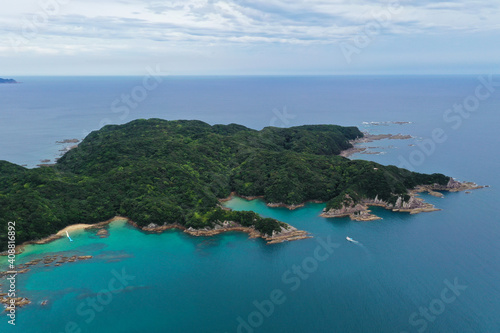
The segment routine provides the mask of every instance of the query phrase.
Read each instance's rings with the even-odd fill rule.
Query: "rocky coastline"
[[[418,197],[419,193],[427,192],[429,194],[438,197],[444,197],[444,194],[438,191],[456,192],[463,191],[467,192],[471,190],[480,189],[485,187],[471,182],[460,182],[451,178],[446,186],[437,184],[431,185],[420,185],[408,192],[410,199],[406,202],[400,196],[394,204],[381,200],[377,196],[373,199],[363,199],[358,203],[346,206],[344,205],[338,209],[323,210],[323,213],[319,215],[326,218],[347,217],[354,221],[372,221],[382,219],[370,212],[369,206],[378,206],[394,212],[404,212],[412,214],[418,214],[424,212],[431,212],[440,210],[433,205],[424,201],[422,198]]]
[[[311,238],[306,231],[299,230],[289,225],[279,233],[275,233],[271,236],[264,235],[253,228],[245,227],[230,221],[225,221],[210,228],[199,229],[187,228],[179,224],[171,224],[159,225],[151,224],[145,227],[141,227],[126,217],[117,216],[109,220],[89,225],[68,226],[57,233],[40,240],[28,241],[16,247],[16,254],[22,253],[24,246],[34,244],[39,245],[46,244],[63,237],[65,230],[70,230],[74,227],[87,230],[98,229],[96,235],[101,238],[109,237],[109,233],[105,228],[109,223],[119,220],[125,220],[131,225],[145,232],[160,233],[170,229],[177,229],[193,236],[211,236],[227,232],[239,231],[248,233],[251,238],[261,238],[267,241],[267,244],[271,244],[300,239]],[[468,193],[472,190],[484,188],[490,186],[481,186],[471,182],[461,182],[451,178],[447,185],[421,185],[409,191],[410,199],[404,202],[400,196],[394,205],[381,200],[377,196],[373,199],[363,199],[354,205],[328,210],[324,209],[320,216],[328,218],[343,217],[349,217],[354,221],[372,221],[382,219],[369,211],[369,206],[378,206],[396,212],[404,212],[415,214],[440,210],[431,204],[418,197],[419,193],[425,192],[436,197],[444,197],[442,191],[455,192],[464,191]],[[316,200],[312,200],[296,205],[289,205],[282,203],[266,203],[270,207],[283,207],[293,210],[305,206],[306,202],[323,203]],[[222,203],[231,200],[235,195],[248,200],[263,199],[263,196],[242,196],[234,192],[229,197],[218,200]],[[2,256],[8,255],[7,251],[0,254]]]
[[[354,147],[348,149],[341,152],[340,155],[347,158],[357,153],[372,154],[379,154],[374,152],[367,152],[367,149],[372,148],[377,148],[375,147],[358,147],[355,145],[362,143],[368,143],[372,142],[386,139],[395,140],[406,140],[414,138],[410,135],[396,134],[371,134],[367,132],[363,132],[364,136],[348,142]]]
[[[253,228],[245,227],[230,221],[225,221],[210,228],[199,229],[187,228],[179,224],[158,225],[152,224],[142,228],[126,217],[117,216],[109,220],[89,225],[68,226],[57,233],[42,239],[29,241],[17,246],[15,250],[17,254],[21,254],[25,246],[34,244],[39,245],[46,244],[64,237],[65,230],[70,230],[74,227],[87,230],[98,229],[96,235],[101,238],[109,237],[109,233],[105,228],[109,223],[119,220],[125,220],[131,225],[145,232],[152,232],[159,233],[171,229],[177,229],[193,236],[211,236],[226,232],[237,231],[249,233],[250,238],[261,238],[267,241],[267,244],[271,244],[300,239],[311,238],[306,231],[300,231],[289,225],[279,233],[275,233],[271,236],[263,235]],[[425,192],[436,197],[444,197],[442,191],[449,192],[455,192],[464,191],[469,194],[471,190],[484,188],[490,186],[481,186],[471,182],[461,182],[451,178],[447,185],[421,185],[409,191],[410,199],[406,202],[400,197],[394,205],[379,199],[377,195],[374,199],[364,199],[354,205],[328,210],[324,209],[320,216],[328,218],[343,217],[349,217],[354,221],[372,221],[382,219],[369,211],[369,206],[378,206],[396,212],[404,212],[415,214],[440,210],[431,204],[418,197],[419,193]],[[282,203],[266,203],[270,207],[284,207],[293,210],[305,206],[306,202],[323,203],[314,199],[297,205],[289,205]],[[247,200],[262,199],[264,196],[242,196],[233,192],[230,196],[219,200],[222,203],[231,200],[235,195]],[[0,253],[1,257],[8,255],[7,251]]]
[[[86,230],[97,229],[102,229],[111,223],[118,220],[126,220],[126,218],[117,216],[109,220],[93,224],[83,225],[76,225],[68,226],[54,234],[38,240],[34,240],[28,241],[16,246],[15,250],[15,254],[21,254],[23,251],[25,246],[30,245],[41,245],[46,244],[61,238],[65,237],[65,231],[70,231],[82,229]],[[102,231],[100,235],[98,230],[98,236],[103,236],[108,234],[107,231]],[[7,256],[9,252],[5,251],[0,253],[0,256]]]
[[[280,232],[274,232],[271,236],[262,234],[253,227],[246,227],[232,221],[225,221],[217,224],[212,228],[195,229],[191,227],[187,228],[184,226],[177,224],[169,224],[161,225],[151,224],[145,227],[140,227],[134,222],[129,220],[128,223],[137,228],[145,232],[156,233],[161,233],[167,230],[174,229],[180,230],[192,236],[199,237],[208,237],[227,232],[243,232],[248,234],[250,238],[262,238],[269,244],[274,244],[289,241],[311,238],[306,231],[297,230],[297,229],[289,225],[285,228],[283,226]]]
[[[484,186],[478,185],[472,182],[461,182],[451,178],[447,185],[440,185],[436,184],[432,185],[421,185],[409,192],[414,193],[428,192],[432,195],[434,194],[430,192],[441,191],[454,192],[467,191],[485,188],[490,186]]]

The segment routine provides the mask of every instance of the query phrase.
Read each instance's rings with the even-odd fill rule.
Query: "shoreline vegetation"
[[[66,233],[83,230],[102,229],[111,223],[117,221],[125,221],[130,225],[142,231],[152,233],[161,233],[168,230],[175,229],[196,237],[205,237],[212,236],[227,232],[243,232],[248,234],[250,239],[261,238],[269,245],[289,241],[312,238],[306,231],[299,230],[288,224],[279,232],[274,232],[271,236],[263,234],[251,227],[245,227],[233,221],[225,221],[211,228],[195,229],[191,227],[187,228],[177,223],[159,225],[152,223],[147,226],[140,226],[129,218],[117,216],[111,219],[93,224],[76,224],[67,226],[54,234],[39,240],[32,240],[16,246],[16,254],[21,254],[25,245],[42,245],[66,237]],[[369,221],[380,220],[381,218],[371,213],[369,206],[381,207],[391,211],[408,213],[412,215],[427,212],[439,211],[440,209],[418,197],[420,193],[426,192],[435,197],[444,198],[442,191],[451,192],[469,191],[486,187],[470,182],[461,182],[451,179],[446,186],[438,185],[420,185],[409,191],[411,199],[405,204],[401,201],[394,205],[378,199],[364,199],[359,203],[348,206],[343,206],[339,209],[324,209],[320,216],[327,218],[349,217],[354,221]],[[304,207],[308,203],[325,203],[318,200],[310,200],[296,205],[289,205],[282,203],[266,203],[267,207],[276,208],[281,207],[293,210]],[[249,201],[256,200],[263,200],[265,196],[245,196],[232,192],[228,197],[219,199],[220,204],[238,197]],[[0,256],[5,256],[7,252],[1,252]],[[226,210],[231,210],[225,207],[220,207]]]
[[[8,221],[16,221],[17,239],[19,243],[40,239],[54,239],[69,226],[73,228],[86,227],[96,221],[124,215],[143,231],[156,232],[175,227],[195,236],[209,236],[228,231],[243,231],[272,243],[309,237],[306,232],[274,219],[262,217],[252,211],[233,211],[221,206],[221,199],[235,193],[246,199],[263,199],[268,206],[296,209],[308,202],[326,202],[325,215],[352,215],[361,220],[373,218],[365,207],[378,204],[394,210],[414,212],[434,209],[415,196],[418,186],[438,195],[436,191],[463,188],[449,177],[441,174],[422,174],[391,166],[384,166],[374,162],[348,159],[341,156],[346,150],[353,149],[353,143],[385,138],[406,139],[403,135],[370,136],[357,128],[332,125],[309,125],[287,128],[267,127],[259,131],[235,124],[213,126],[200,121],[190,120],[169,121],[158,119],[139,119],[124,125],[109,125],[91,133],[76,147],[68,151],[51,167],[29,169],[0,160],[0,225],[5,228]],[[5,237],[0,237],[0,251],[5,250],[7,243]],[[477,188],[471,185],[467,189]]]
[[[424,201],[418,194],[426,192],[430,195],[440,198],[445,198],[443,192],[461,192],[470,193],[471,190],[481,189],[490,186],[484,186],[471,182],[461,182],[450,178],[448,184],[444,186],[439,184],[427,185],[418,185],[413,189],[408,191],[410,198],[407,202],[403,201],[401,197],[393,204],[380,200],[377,195],[374,199],[363,199],[359,202],[352,202],[351,205],[344,205],[340,208],[336,209],[324,209],[320,216],[327,218],[333,218],[348,217],[352,220],[362,222],[380,220],[381,218],[371,213],[370,206],[381,207],[396,212],[408,213],[412,215],[424,212],[430,212],[442,210],[433,205]],[[315,200],[310,200],[296,205],[289,205],[282,203],[266,203],[266,206],[274,208],[281,207],[293,210],[304,207],[308,203],[324,203],[326,202]],[[242,196],[234,192],[228,197],[220,200],[220,202],[226,202],[230,200],[234,197],[239,197],[249,201],[256,200],[264,200],[264,196]],[[350,199],[348,195],[345,196]]]
[[[111,219],[93,224],[76,224],[68,226],[60,230],[56,233],[41,239],[27,241],[22,244],[15,246],[16,254],[20,254],[24,251],[24,247],[30,245],[40,245],[47,244],[56,240],[66,237],[66,232],[70,233],[83,230],[85,231],[94,229],[103,230],[110,224],[117,221],[123,221],[141,231],[149,233],[161,233],[168,230],[176,229],[192,236],[199,237],[205,237],[212,236],[227,232],[243,232],[248,234],[250,239],[257,238],[262,238],[268,244],[273,244],[301,239],[312,238],[306,231],[297,230],[296,228],[288,224],[282,228],[281,232],[275,232],[271,235],[262,234],[254,228],[250,227],[245,227],[238,223],[230,221],[225,221],[220,224],[215,225],[213,228],[195,229],[191,227],[187,228],[177,223],[160,225],[154,224],[153,223],[147,226],[140,226],[129,218],[120,216],[117,216]],[[0,256],[6,256],[8,252],[1,252]],[[221,199],[221,201],[226,201],[232,199],[232,195],[229,199]],[[22,271],[19,273],[25,273]]]
[[[116,216],[111,219],[93,224],[76,224],[67,226],[54,234],[39,240],[33,240],[27,241],[20,245],[16,246],[16,254],[22,253],[25,246],[30,245],[42,245],[66,237],[66,232],[97,229],[102,230],[111,223],[117,221],[123,221],[143,232],[156,233],[161,233],[168,230],[175,229],[196,237],[208,237],[227,232],[243,232],[248,234],[250,239],[261,238],[269,245],[289,241],[312,238],[306,231],[299,230],[288,224],[279,232],[274,232],[271,236],[263,234],[251,227],[245,227],[233,221],[225,221],[220,224],[216,224],[213,228],[195,229],[191,227],[187,228],[180,224],[176,223],[159,225],[152,223],[147,226],[140,226],[129,218],[120,216]],[[451,192],[466,192],[487,187],[470,182],[460,182],[451,178],[446,186],[434,184],[430,185],[420,185],[409,191],[410,199],[406,204],[401,201],[395,205],[378,199],[364,199],[358,203],[350,205],[345,205],[338,209],[324,209],[320,216],[327,218],[349,217],[352,221],[371,221],[380,220],[381,218],[371,213],[370,206],[381,207],[390,211],[408,213],[412,215],[427,212],[439,211],[440,209],[418,197],[420,193],[426,192],[430,195],[441,198],[445,197],[442,191]],[[310,200],[296,205],[289,205],[282,203],[266,203],[267,207],[276,208],[281,207],[293,210],[304,207],[308,203],[325,203],[318,200]],[[238,197],[249,201],[256,200],[264,200],[264,196],[245,196],[232,192],[228,197],[219,199],[220,204]],[[7,252],[1,252],[0,256],[6,256]],[[230,210],[229,208],[220,206],[225,210]]]

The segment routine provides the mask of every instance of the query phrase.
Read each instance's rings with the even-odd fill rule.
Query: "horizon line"
[[[160,75],[160,77],[338,77],[361,76],[417,76],[421,77],[426,76],[466,76],[489,75],[500,75],[500,73],[476,73],[472,74],[462,73],[444,73],[422,74],[411,73],[397,74],[367,74],[359,73],[357,74],[176,74],[168,75],[170,74]],[[145,74],[79,74],[55,75],[37,74],[6,75],[0,74],[2,78],[27,77],[141,77]]]

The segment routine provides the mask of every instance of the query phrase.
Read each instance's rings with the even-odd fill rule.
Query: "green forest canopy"
[[[425,184],[446,184],[450,178],[440,174],[426,175],[368,161],[352,160],[338,156],[341,151],[352,147],[349,141],[364,135],[356,128],[331,125],[310,125],[287,128],[268,127],[258,131],[236,124],[211,126],[200,121],[150,119],[133,121],[124,125],[109,125],[91,133],[74,149],[65,154],[55,166],[29,169],[4,161],[0,161],[0,224],[5,231],[8,221],[16,221],[17,243],[45,237],[69,225],[79,223],[94,223],[106,220],[118,215],[128,217],[141,226],[151,224],[177,223],[187,227],[202,228],[227,220],[238,222],[245,226],[253,226],[262,233],[269,234],[285,225],[273,219],[263,218],[252,212],[233,212],[220,209],[218,199],[228,197],[232,191],[245,196],[263,196],[266,202],[296,204],[309,200],[327,201],[327,208],[339,207],[346,193],[356,200],[376,197],[393,203],[398,196],[405,196],[408,189]],[[0,249],[6,249],[6,232],[1,232]]]

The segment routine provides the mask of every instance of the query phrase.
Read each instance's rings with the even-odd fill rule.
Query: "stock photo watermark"
[[[10,320],[8,320],[8,324],[15,326],[16,318],[16,281],[17,273],[15,265],[16,259],[16,222],[9,221],[7,226],[8,232],[7,230],[8,248],[7,252],[8,254],[8,268],[6,281],[8,282],[8,286],[7,295],[10,299],[9,303],[6,308],[7,316]]]
[[[167,74],[162,72],[158,64],[155,69],[149,66],[145,68],[149,75],[143,76],[142,84],[137,85],[130,90],[130,93],[122,93],[119,98],[114,100],[111,105],[111,111],[114,113],[121,113],[120,120],[125,120],[128,116],[131,110],[136,109],[149,95],[149,93],[156,89],[163,81],[162,75],[163,76]]]
[[[353,37],[346,42],[340,42],[339,46],[346,61],[350,65],[353,61],[353,56],[359,54],[373,43],[377,36],[381,34],[383,30],[388,28],[390,24],[394,19],[395,16],[401,14],[404,8],[398,0],[390,4],[378,11],[372,11],[371,14],[372,19],[364,24],[362,29]]]
[[[295,264],[281,275],[281,281],[284,287],[271,290],[267,298],[263,300],[254,300],[252,303],[254,310],[244,317],[240,316],[236,318],[237,324],[236,333],[253,333],[258,328],[264,325],[265,321],[273,315],[277,307],[284,304],[288,299],[287,294],[293,293],[299,289],[303,282],[309,279],[311,275],[317,271],[320,263],[327,261],[332,255],[336,249],[340,247],[340,244],[332,242],[331,238],[329,235],[326,240],[320,237],[315,238],[318,244],[315,248],[312,255],[303,259],[300,264]]]
[[[270,122],[270,126],[275,127],[286,127],[290,125],[290,120],[296,119],[296,115],[293,114],[289,114],[286,106],[284,106],[281,112],[278,108],[276,108],[272,110],[274,116],[271,120]],[[277,122],[280,121],[279,125]]]
[[[72,0],[47,0],[43,1],[41,0],[37,2],[38,6],[38,11],[28,16],[21,17],[21,25],[19,31],[15,34],[11,34],[9,37],[11,45],[15,52],[19,52],[20,48],[29,44],[31,40],[35,38],[49,23],[51,18],[59,15],[62,7],[68,4]]]
[[[96,317],[97,313],[101,312],[113,301],[114,296],[124,291],[131,281],[135,280],[136,276],[129,275],[125,272],[125,268],[122,268],[121,273],[113,269],[110,273],[114,276],[108,280],[107,288],[101,290],[93,297],[88,297],[79,304],[76,309],[76,314],[84,320],[84,323],[88,325],[92,323]],[[64,328],[65,329],[59,333],[82,333],[82,328],[76,321],[68,321]]]
[[[110,109],[111,113],[117,114],[118,119],[121,121],[125,121],[130,115],[131,111],[137,109],[141,103],[142,103],[149,97],[150,93],[157,89],[164,81],[164,77],[168,75],[168,73],[163,71],[158,63],[155,67],[147,66],[145,70],[147,74],[143,76],[141,83],[134,86],[128,91],[122,93],[110,103]],[[113,124],[113,120],[110,118],[103,118],[99,123],[98,127],[101,128],[106,125]],[[91,132],[85,129],[83,131],[83,137],[85,137]]]
[[[457,298],[469,287],[466,285],[459,284],[458,278],[455,278],[453,283],[448,280],[444,280],[445,288],[441,292],[438,298],[431,300],[428,305],[419,307],[418,311],[413,312],[409,317],[409,324],[416,329],[416,332],[421,333],[426,331],[430,323],[435,322],[437,318],[445,312],[446,306],[451,304],[457,300]],[[410,333],[410,331],[402,331],[399,333]]]
[[[446,110],[443,115],[443,121],[452,129],[456,131],[460,128],[465,120],[470,118],[470,116],[476,113],[480,110],[481,103],[491,98],[500,85],[500,80],[497,82],[491,73],[488,77],[482,76],[478,77],[479,84],[475,87],[474,92],[467,96],[460,102],[456,103],[450,108]],[[399,167],[414,171],[416,167],[421,166],[427,158],[434,154],[438,146],[448,140],[445,129],[439,127],[431,130],[431,137],[416,143],[416,148],[406,157],[399,155]]]

